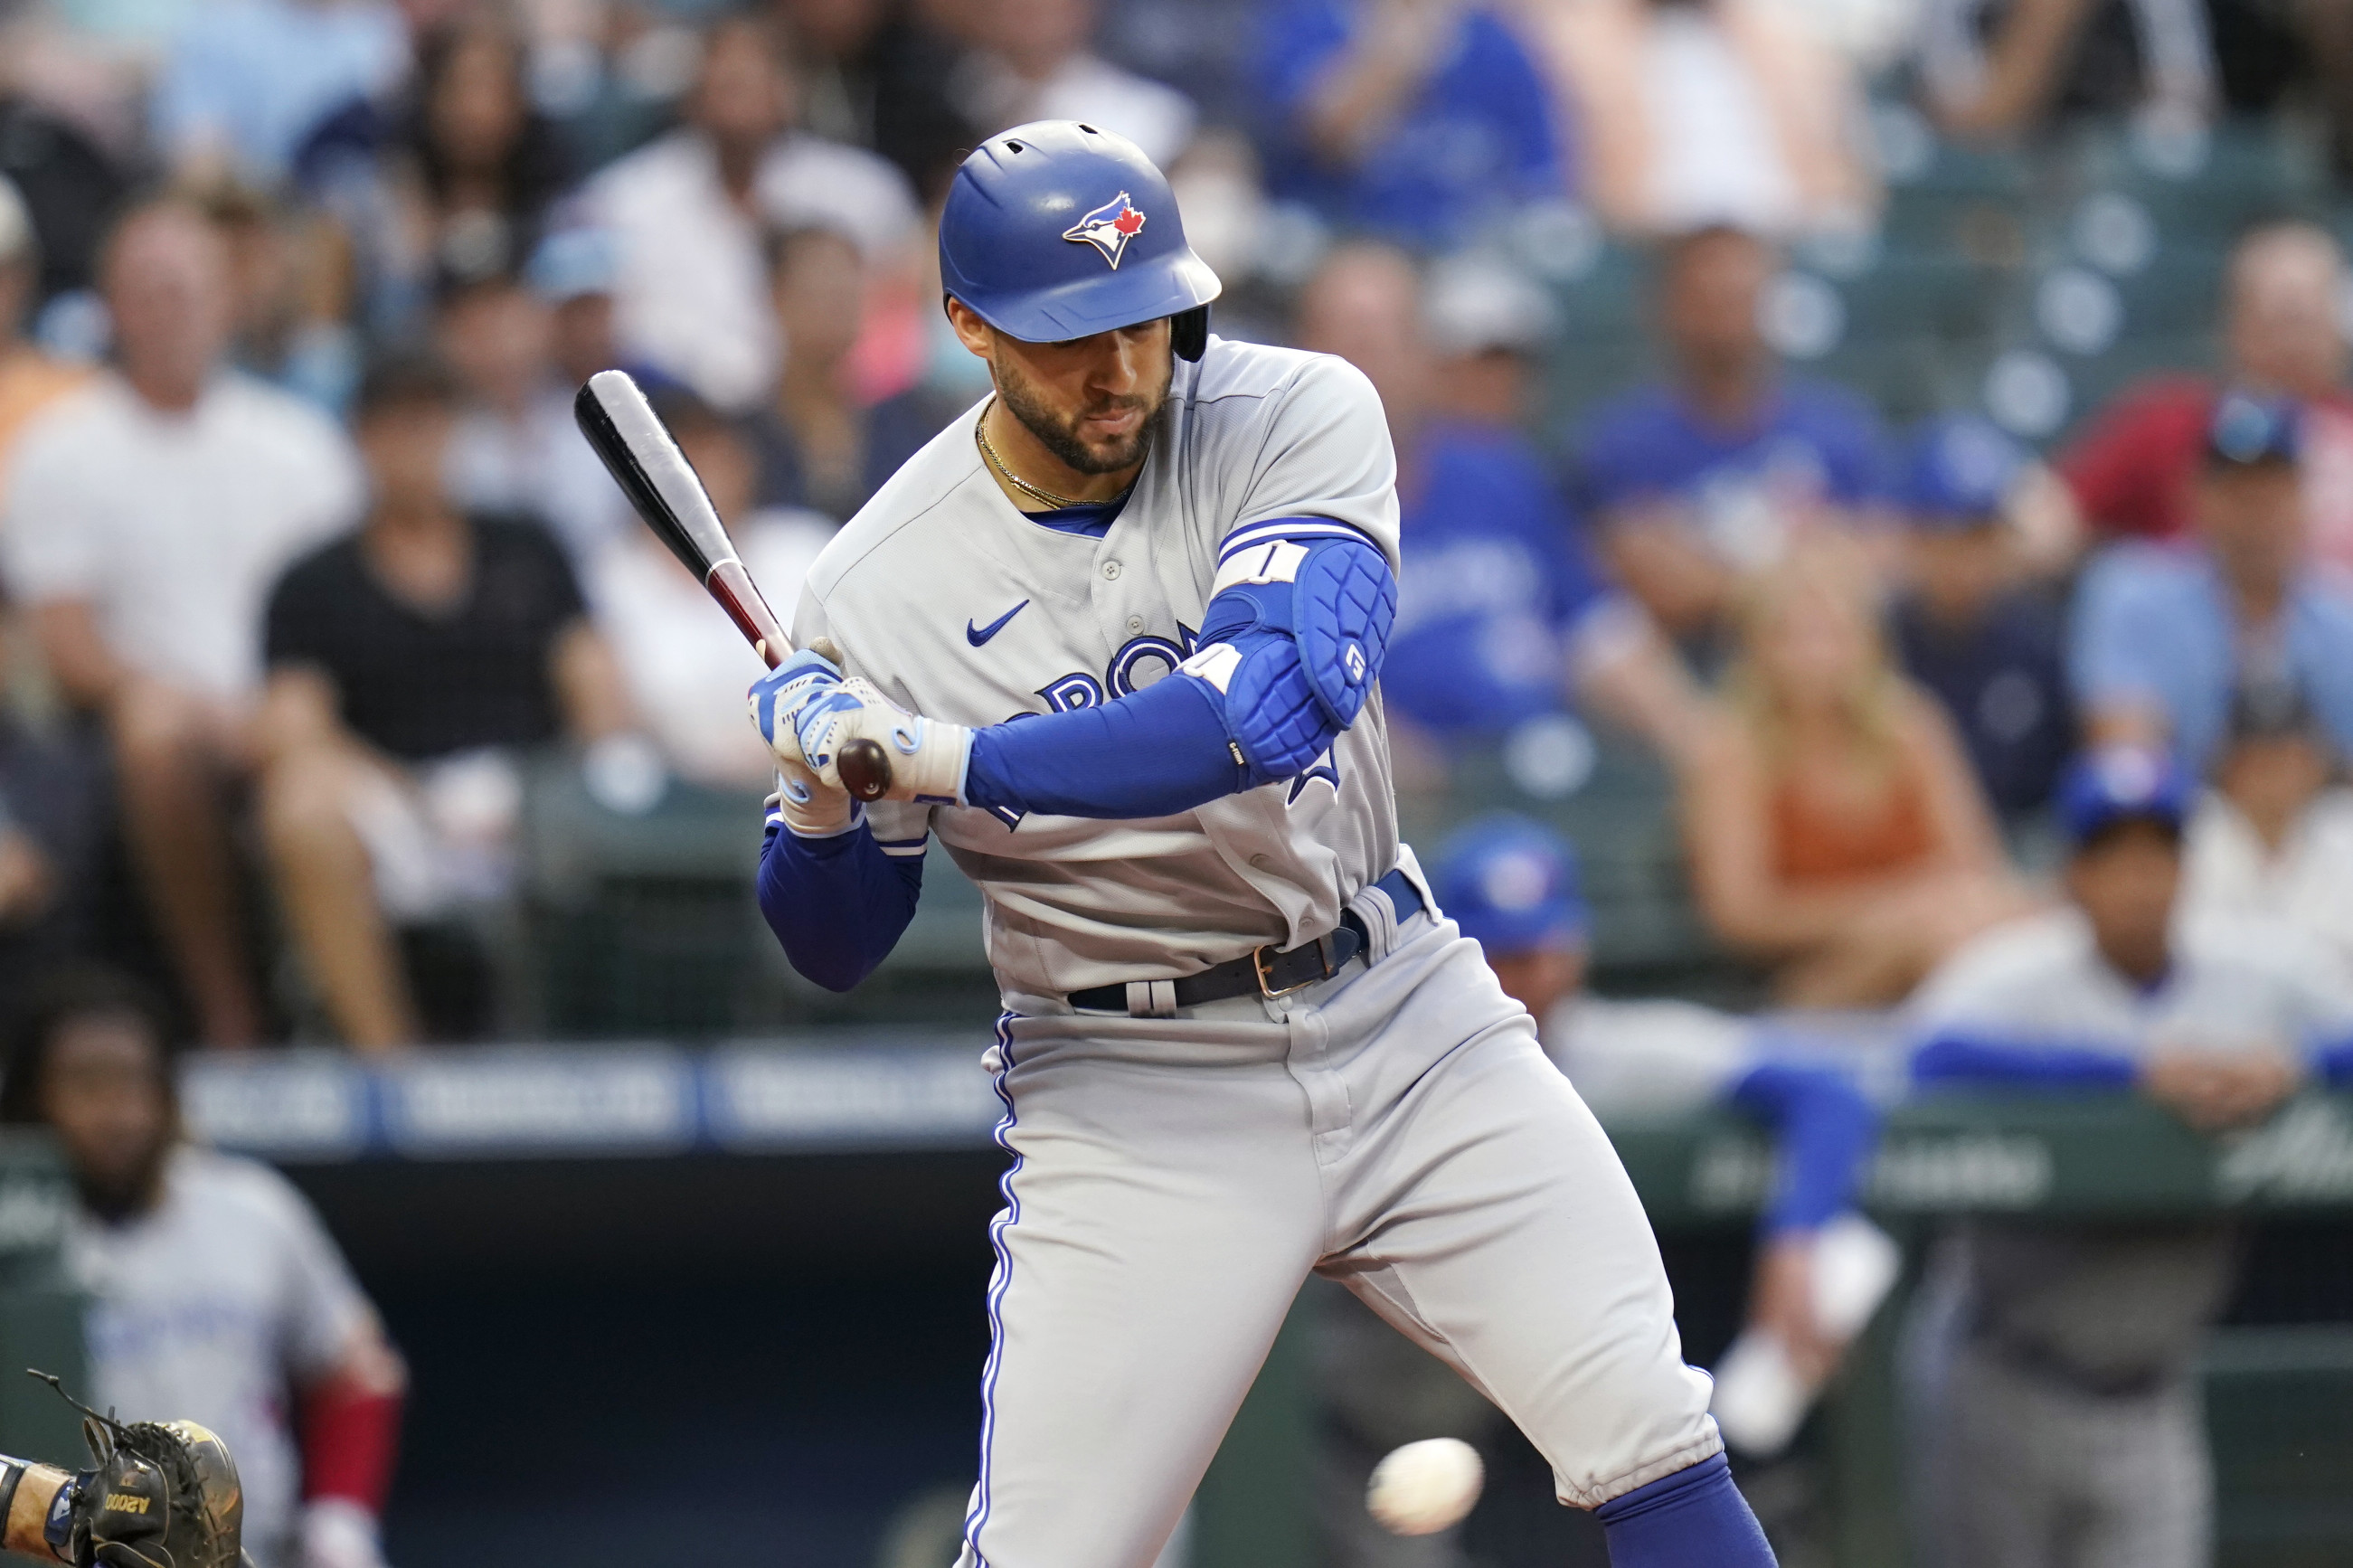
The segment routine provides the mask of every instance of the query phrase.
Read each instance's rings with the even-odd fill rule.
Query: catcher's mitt
[[[242,1492],[235,1463],[222,1439],[197,1423],[181,1420],[124,1424],[83,1408],[83,1429],[95,1466],[77,1475],[68,1495],[65,1542],[53,1542],[78,1568],[237,1568],[249,1563],[241,1552]]]

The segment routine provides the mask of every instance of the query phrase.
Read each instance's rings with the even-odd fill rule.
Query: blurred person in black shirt
[[[534,110],[525,84],[523,46],[509,28],[489,16],[475,15],[426,37],[419,49],[415,82],[393,161],[395,188],[403,206],[412,252],[428,270],[436,266],[472,272],[518,268],[529,256],[550,203],[574,182],[573,161],[554,123]]]
[[[624,731],[628,708],[612,656],[589,625],[572,570],[547,534],[529,522],[467,515],[449,500],[440,474],[457,416],[455,384],[447,370],[428,360],[394,360],[373,369],[359,395],[355,430],[373,485],[373,507],[362,530],[298,562],[280,582],[269,604],[261,816],[279,891],[293,940],[337,1029],[356,1048],[385,1048],[417,1038],[417,1011],[396,958],[392,926],[423,921],[504,895],[521,790],[512,753],[566,739],[589,743]]]
[[[94,286],[101,245],[130,188],[130,181],[111,153],[81,128],[29,97],[0,88],[0,172],[16,185],[39,241],[40,270],[33,299],[37,304],[62,292]]]
[[[949,85],[965,56],[962,45],[929,23],[918,6],[902,0],[772,0],[776,13],[795,37],[799,56],[804,121],[810,132],[833,141],[869,147],[897,164],[924,198],[944,188],[962,157],[987,128],[974,126],[950,100]]]
[[[1897,497],[1907,531],[1910,588],[1894,606],[1892,629],[1903,666],[1947,708],[1992,806],[2007,820],[2045,805],[2074,743],[2074,718],[2064,675],[2063,616],[2056,602],[2024,579],[2018,533],[2006,512],[2032,471],[2028,453],[1983,419],[1962,416],[1933,420],[1917,435]]]
[[[2216,107],[2218,81],[2207,7],[2200,0],[1930,0],[1922,8],[1917,68],[1928,109],[1947,133],[1971,140],[2000,141],[2027,136],[2068,120],[2133,113],[2152,126],[2179,129],[2201,125]]]

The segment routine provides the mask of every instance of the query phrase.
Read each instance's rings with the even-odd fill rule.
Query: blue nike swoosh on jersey
[[[985,627],[976,627],[968,618],[965,635],[971,647],[979,647],[986,644],[1031,601],[1025,599]]]

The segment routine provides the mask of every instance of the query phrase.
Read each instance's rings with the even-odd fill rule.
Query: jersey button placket
[[[1097,562],[1096,573],[1105,586],[1098,590],[1095,605],[1102,627],[1111,642],[1117,646],[1143,632],[1147,623],[1139,602],[1138,589],[1148,587],[1148,579],[1127,576],[1123,562],[1115,557],[1105,557]]]

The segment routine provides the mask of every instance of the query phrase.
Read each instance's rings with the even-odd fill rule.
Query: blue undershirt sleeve
[[[1189,675],[1172,674],[1136,692],[1100,706],[1025,718],[974,731],[964,795],[969,805],[989,809],[1113,820],[1153,818],[1180,814],[1247,787],[1245,771],[1233,753],[1221,714],[1210,689]]]
[[[2131,1057],[2109,1047],[2010,1038],[1970,1031],[1951,1030],[1934,1037],[1915,1051],[1911,1063],[1914,1082],[1925,1087],[1978,1084],[2006,1087],[2031,1092],[2063,1092],[2129,1089],[2137,1078],[2137,1068]]]
[[[922,855],[888,856],[875,841],[862,818],[847,832],[826,838],[801,838],[772,818],[763,849],[756,892],[762,911],[797,973],[833,992],[849,992],[887,957],[910,923],[920,896],[923,862]]]
[[[1878,1111],[1850,1076],[1831,1066],[1788,1061],[1766,1061],[1749,1071],[1732,1089],[1732,1104],[1775,1130],[1779,1147],[1778,1177],[1763,1222],[1767,1233],[1817,1228],[1842,1211],[1852,1208],[1879,1133]]]
[[[2353,1037],[2318,1043],[2310,1052],[2313,1075],[2323,1084],[2334,1088],[2353,1087]]]

